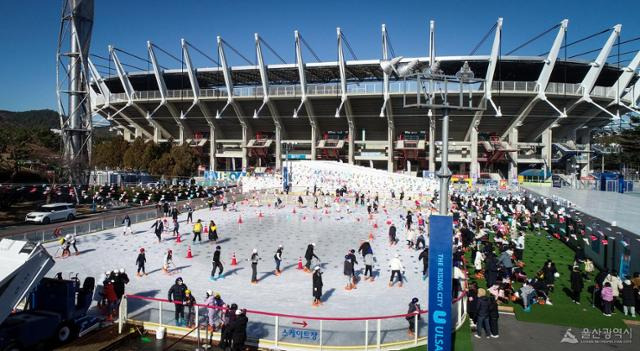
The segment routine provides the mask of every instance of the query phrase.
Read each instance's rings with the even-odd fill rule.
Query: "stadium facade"
[[[217,67],[193,67],[191,56],[195,48],[182,39],[182,68],[166,69],[158,62],[155,44],[147,43],[150,70],[127,73],[115,47],[109,47],[110,62],[115,69],[111,75],[103,77],[91,61],[93,111],[105,117],[129,140],[139,137],[160,142],[187,143],[208,153],[211,170],[269,167],[280,169],[284,159],[332,159],[396,171],[410,169],[435,171],[440,155],[439,111],[405,107],[405,98],[419,90],[416,85],[406,84],[402,77],[408,72],[421,72],[430,66],[430,57],[392,58],[384,24],[382,30],[382,57],[368,60],[347,60],[344,51],[345,38],[338,27],[336,62],[303,62],[304,41],[298,32],[294,33],[296,63],[265,64],[263,57],[265,42],[255,35],[257,65],[228,66],[228,44],[218,36]],[[568,20],[559,23],[548,53],[537,56],[500,55],[502,23],[500,18],[496,24],[490,55],[435,56],[443,73],[454,75],[466,61],[477,77],[484,78],[486,85],[472,92],[474,101],[486,103],[485,111],[450,111],[450,165],[455,173],[467,174],[474,178],[485,172],[507,173],[510,179],[517,178],[518,168],[551,167],[555,151],[576,148],[586,153],[581,166],[583,173],[590,171],[592,161],[590,140],[591,131],[638,107],[640,84],[637,73],[640,53],[625,67],[607,63],[619,38],[621,25],[612,26],[594,62],[562,57]],[[383,69],[385,64],[394,66],[392,71]]]

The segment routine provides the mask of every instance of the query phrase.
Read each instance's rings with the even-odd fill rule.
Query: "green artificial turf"
[[[619,310],[611,317],[605,317],[599,309],[592,307],[592,297],[589,289],[593,284],[593,279],[598,271],[592,273],[585,282],[580,305],[575,304],[567,293],[570,288],[570,272],[575,252],[555,238],[550,239],[543,231],[541,234],[527,233],[526,238],[526,247],[523,260],[526,264],[524,269],[528,277],[534,277],[536,272],[541,269],[547,259],[553,260],[560,275],[555,281],[555,289],[550,295],[553,305],[533,305],[530,312],[525,312],[520,304],[510,302],[506,306],[513,306],[517,320],[522,321],[585,328],[622,328],[626,327],[622,319],[623,313]],[[483,280],[477,281],[479,287],[486,287],[486,282]],[[472,263],[468,254],[469,269],[473,272]],[[520,289],[521,283],[514,283],[514,289]],[[471,275],[471,280],[475,279]]]

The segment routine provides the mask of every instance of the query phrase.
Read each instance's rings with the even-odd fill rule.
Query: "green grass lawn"
[[[593,285],[593,278],[597,272],[592,273],[589,280],[585,280],[585,287],[582,294],[580,305],[575,304],[567,293],[570,288],[570,271],[574,256],[574,252],[568,247],[555,238],[549,240],[545,234],[528,233],[526,237],[526,249],[524,254],[525,270],[529,277],[533,277],[547,259],[552,259],[555,263],[560,276],[555,282],[555,289],[550,295],[553,305],[533,305],[530,313],[524,311],[521,305],[512,303],[506,305],[514,307],[516,318],[521,321],[567,326],[583,328],[622,328],[626,326],[621,318],[623,314],[619,311],[611,317],[605,317],[598,308],[592,308],[591,295],[587,289]],[[477,282],[480,287],[486,287],[486,282],[482,280]],[[513,288],[519,289],[522,284],[516,283]],[[472,272],[472,261],[468,258]]]

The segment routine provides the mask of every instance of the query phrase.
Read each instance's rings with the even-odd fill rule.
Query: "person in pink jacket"
[[[614,297],[613,294],[613,290],[610,283],[606,282],[601,292],[601,296],[603,301],[603,314],[608,317],[610,317],[611,316]]]

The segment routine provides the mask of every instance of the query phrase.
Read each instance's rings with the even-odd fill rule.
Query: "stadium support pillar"
[[[355,141],[354,143],[355,135],[355,128],[353,125],[349,125],[349,129],[348,150],[348,163],[353,165],[355,162],[354,158],[355,152]]]
[[[311,124],[311,160],[317,160],[317,137],[318,133],[317,128],[315,124]]]
[[[276,125],[275,134],[275,165],[276,171],[281,171],[282,169],[282,138],[281,127],[277,126]]]
[[[473,181],[475,183],[480,176],[480,172],[478,160],[478,131],[477,126],[473,126],[471,130],[470,137],[471,147],[470,154],[471,158],[470,169],[470,177]]]
[[[429,122],[429,172],[432,172],[434,175],[436,171],[435,162],[436,158],[435,139],[436,132],[435,129],[435,119],[432,117],[430,117]]]
[[[584,148],[585,154],[586,162],[583,166],[581,163],[580,177],[584,177],[588,176],[591,171],[591,166],[590,162],[591,154],[590,155],[591,147],[591,139],[590,141],[591,129],[589,128],[582,128],[577,131],[576,136],[577,144],[585,145],[585,150]]]
[[[509,153],[510,162],[509,163],[509,172],[508,179],[510,183],[517,182],[518,178],[518,144],[519,146],[518,139],[518,128],[512,128],[509,132],[509,140],[510,148],[517,150]]]
[[[242,146],[241,144],[242,152],[242,170],[245,171],[248,167],[248,154],[247,150],[248,138],[249,131],[246,125],[242,125]]]
[[[214,127],[210,126],[209,131],[210,129],[209,136],[209,170],[211,171],[215,171],[216,169],[216,131]]]
[[[545,166],[550,172],[552,169],[552,128],[547,128],[542,134],[542,145],[543,143],[542,152],[542,158],[544,161]]]
[[[394,172],[394,141],[395,133],[393,125],[389,125],[388,128],[388,136],[387,167],[389,172]]]
[[[157,144],[158,144],[159,141],[160,131],[157,127],[154,126],[153,129],[153,142]]]

